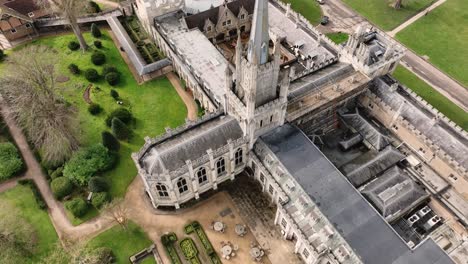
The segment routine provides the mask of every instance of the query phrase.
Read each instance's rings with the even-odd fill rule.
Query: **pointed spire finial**
[[[268,13],[268,0],[256,0],[254,10],[252,26],[250,36],[247,58],[251,63],[255,63],[262,64],[266,63],[268,59],[269,45],[269,40]]]

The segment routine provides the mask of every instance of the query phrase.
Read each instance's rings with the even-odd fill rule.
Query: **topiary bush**
[[[79,49],[80,48],[80,44],[78,42],[74,41],[70,41],[67,46],[71,51],[75,51]]]
[[[110,197],[110,195],[106,192],[97,192],[99,193],[94,193],[92,197],[91,203],[95,208],[100,209],[103,205],[111,200]]]
[[[120,148],[120,143],[115,137],[113,134],[107,131],[103,131],[102,134],[102,143],[105,147],[111,151],[116,152],[118,152]]]
[[[119,72],[115,66],[109,65],[104,65],[103,67],[102,74],[103,76],[107,75],[107,74],[112,72],[120,74],[119,73]]]
[[[88,210],[88,205],[84,199],[80,197],[77,197],[70,201],[65,202],[64,204],[67,209],[76,217],[81,217],[85,215]]]
[[[63,167],[58,167],[58,168],[54,170],[50,173],[49,174],[49,175],[51,179],[55,179],[59,177],[62,177],[63,175]]]
[[[85,77],[88,81],[92,82],[96,82],[99,78],[99,76],[98,72],[94,69],[87,69],[85,72]]]
[[[71,63],[73,64],[69,64],[68,68],[71,73],[75,75],[77,75],[81,72],[80,71],[79,67],[75,64]]]
[[[94,46],[99,49],[100,49],[104,46],[102,46],[102,42],[98,40],[95,40],[94,42]]]
[[[57,199],[61,199],[66,196],[72,193],[73,189],[73,185],[69,178],[63,177],[59,177],[54,179],[53,179],[51,183],[51,189],[54,195]]]
[[[92,13],[98,13],[102,11],[100,7],[97,3],[93,1],[89,1],[88,6],[89,12]]]
[[[112,120],[112,124],[111,126],[113,134],[115,135],[117,139],[122,140],[124,140],[129,139],[131,132],[124,122],[122,122],[119,118],[115,117]]]
[[[132,113],[128,110],[128,109],[120,107],[122,108],[118,108],[111,112],[106,119],[106,125],[110,127],[112,122],[112,119],[115,117],[119,119],[123,122],[128,125],[133,119]]]
[[[111,98],[112,97],[116,100],[120,99],[119,98],[119,94],[116,90],[112,89],[110,91]]]
[[[103,35],[102,34],[100,30],[96,24],[94,23],[92,23],[91,28],[91,32],[93,36],[93,37],[98,38],[99,38]]]
[[[23,161],[15,145],[10,142],[6,142],[4,143],[0,143],[0,181],[8,179],[17,175],[23,170],[24,166]]]
[[[111,169],[115,164],[115,156],[110,154],[107,148],[101,144],[97,144],[92,146],[78,151],[74,153],[71,159],[66,163],[64,168],[63,175],[79,186],[85,186],[88,182],[90,178],[98,173]]]
[[[101,111],[102,113],[102,108],[99,104],[93,103],[91,103],[88,107],[88,112],[93,115],[96,115],[100,113]]]
[[[105,78],[109,85],[114,86],[118,84],[120,80],[120,78],[119,74],[114,72],[111,72],[107,74],[106,73]]]
[[[91,55],[91,60],[94,65],[103,65],[105,63],[106,59],[105,54],[101,52],[97,51]]]
[[[88,187],[89,191],[94,192],[103,192],[108,190],[109,189],[109,185],[107,181],[102,177],[94,176],[96,177],[91,177],[91,178],[88,183]]]

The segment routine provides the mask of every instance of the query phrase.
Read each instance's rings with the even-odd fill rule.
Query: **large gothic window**
[[[186,192],[187,190],[188,192],[188,187],[187,182],[185,178],[181,178],[177,181],[177,185],[179,193],[182,194]]]
[[[235,153],[235,164],[236,166],[242,163],[243,161],[243,152],[242,148],[239,148]]]
[[[199,169],[196,174],[197,176],[199,185],[202,185],[206,183],[207,181],[207,173],[205,167],[203,167]]]
[[[217,174],[219,175],[220,174],[224,173],[226,170],[225,164],[225,160],[222,156],[222,158],[218,159],[216,163]]]
[[[156,185],[156,189],[159,197],[169,197],[169,192],[168,194],[167,187],[163,184],[159,183]]]

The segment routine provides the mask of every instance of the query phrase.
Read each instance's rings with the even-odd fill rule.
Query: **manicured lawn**
[[[126,264],[129,263],[129,257],[142,250],[148,247],[153,243],[141,229],[133,222],[129,222],[127,230],[124,230],[119,224],[110,229],[100,234],[91,240],[88,244],[91,248],[106,247],[111,248],[116,257],[118,263]]]
[[[94,68],[100,73],[103,66],[96,66],[91,63],[90,58],[93,51],[89,51],[84,54],[80,51],[71,51],[66,47],[70,41],[75,40],[75,35],[66,35],[39,39],[32,42],[33,45],[46,45],[55,49],[60,60],[57,67],[61,75],[68,76],[70,80],[62,84],[64,97],[78,109],[78,114],[81,126],[81,142],[84,147],[101,142],[101,133],[105,130],[111,130],[104,124],[105,117],[114,109],[120,107],[110,95],[110,88],[117,90],[124,106],[131,110],[136,121],[133,127],[133,136],[129,142],[121,142],[120,157],[118,164],[114,169],[104,174],[111,184],[110,194],[114,197],[120,197],[124,195],[127,187],[137,174],[135,166],[131,158],[131,153],[139,150],[143,144],[145,136],[153,137],[163,133],[165,127],[175,127],[183,123],[187,112],[185,106],[170,83],[166,78],[162,78],[148,82],[142,85],[138,85],[107,32],[103,32],[102,42],[103,46],[102,50],[106,55],[106,64],[115,66],[121,74],[121,81],[115,88],[109,85],[102,79],[93,85],[90,99],[104,108],[103,112],[96,116],[92,116],[87,109],[88,105],[83,98],[83,94],[89,83],[84,77],[83,73],[77,76],[72,75],[66,67],[71,63],[77,64],[83,72],[86,68]],[[92,44],[94,39],[89,33],[84,33],[88,43]]]
[[[349,35],[345,33],[337,32],[339,33],[332,33],[326,34],[328,38],[329,38],[334,42],[337,44],[339,44],[343,43],[347,41],[349,37]]]
[[[291,3],[291,8],[302,15],[307,19],[314,25],[319,23],[321,18],[321,12],[320,5],[314,0],[281,0],[285,3]]]
[[[0,203],[5,202],[9,202],[20,211],[21,216],[34,227],[37,235],[37,240],[36,251],[29,263],[37,263],[42,258],[47,255],[50,250],[54,249],[58,239],[57,235],[46,211],[40,209],[37,204],[31,190],[28,186],[19,185],[14,188],[0,194]]]
[[[450,119],[467,131],[468,131],[468,114],[462,109],[457,106],[444,96],[435,90],[411,72],[402,66],[398,66],[396,70],[393,75],[397,79],[403,84],[412,90],[433,106]]]
[[[403,5],[401,9],[394,9],[392,5],[395,0],[341,0],[359,13],[384,30],[391,30],[395,28],[411,17],[431,4],[433,0],[403,0]]]
[[[449,0],[431,12],[397,34],[397,39],[416,52],[420,55],[428,55],[431,63],[461,82],[466,87],[468,87],[468,11],[468,2],[465,0]]]

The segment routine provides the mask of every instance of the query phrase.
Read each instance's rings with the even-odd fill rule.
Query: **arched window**
[[[201,185],[207,182],[207,173],[205,167],[201,167],[196,173],[198,180],[199,185]]]
[[[218,175],[224,173],[226,170],[225,163],[225,159],[223,158],[219,158],[221,159],[218,159],[216,163],[217,173]]]
[[[236,166],[242,163],[243,161],[243,152],[242,148],[239,148],[235,153],[235,164]]]
[[[168,194],[167,187],[163,184],[159,183],[156,185],[156,189],[159,197],[169,197],[169,192]]]
[[[187,190],[188,192],[188,187],[187,182],[185,178],[181,178],[177,181],[177,185],[179,193],[182,194],[186,192]]]

